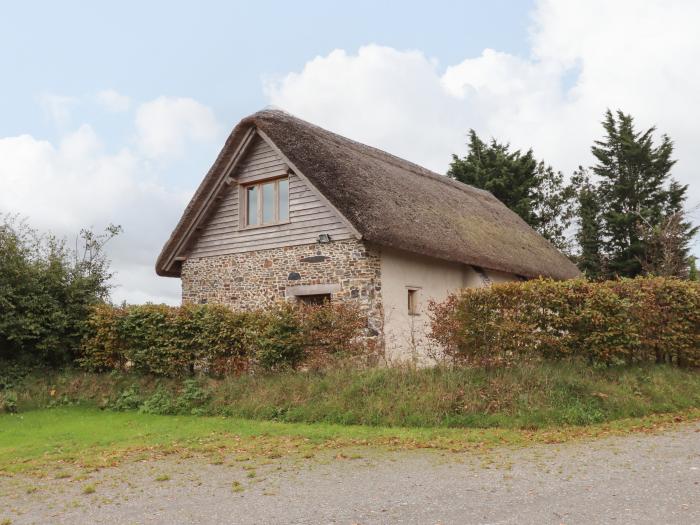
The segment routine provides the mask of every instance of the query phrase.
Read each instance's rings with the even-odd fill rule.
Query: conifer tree
[[[469,130],[468,155],[462,158],[455,155],[447,173],[449,177],[459,181],[488,191],[559,248],[566,250],[568,243],[565,235],[572,216],[572,190],[564,184],[563,175],[544,163],[536,160],[531,149],[524,153],[519,150],[511,151],[509,144],[500,143],[494,139],[487,143],[480,139],[474,130]]]
[[[580,250],[575,259],[579,268],[589,279],[600,279],[605,273],[603,255],[603,251],[601,219],[601,211],[595,187],[591,181],[589,175],[582,167],[573,175],[572,182],[576,189],[576,213],[578,228],[576,235],[576,240]]]
[[[647,267],[655,267],[648,262],[654,257],[651,238],[661,225],[674,215],[676,224],[674,234],[678,236],[675,256],[680,257],[687,268],[689,243],[696,231],[684,218],[679,219],[686,199],[687,187],[671,179],[671,170],[676,161],[672,159],[673,143],[667,135],[662,135],[660,144],[656,146],[653,139],[654,127],[642,132],[635,129],[633,116],[618,111],[614,114],[608,110],[602,123],[605,131],[605,138],[595,142],[591,150],[598,163],[592,168],[599,181],[595,192],[601,208],[601,221],[604,251],[606,256],[608,277],[623,276],[632,277],[649,271]]]

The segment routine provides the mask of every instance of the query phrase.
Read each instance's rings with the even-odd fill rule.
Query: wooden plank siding
[[[316,243],[319,233],[328,233],[334,241],[353,238],[353,234],[336,212],[321,201],[312,189],[294,173],[289,173],[289,213],[290,219],[288,223],[254,228],[239,228],[239,221],[239,184],[283,176],[287,173],[288,167],[272,148],[261,137],[256,137],[250,146],[246,155],[232,177],[234,181],[223,190],[223,194],[214,211],[207,219],[196,235],[197,236],[188,257],[201,257],[222,255],[289,246]]]

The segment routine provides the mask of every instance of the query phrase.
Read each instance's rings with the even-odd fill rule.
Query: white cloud
[[[700,157],[696,119],[700,112],[700,68],[695,67],[700,51],[700,35],[695,26],[700,17],[700,2],[595,1],[540,2],[533,13],[530,56],[520,57],[489,49],[454,64],[441,65],[418,51],[403,51],[371,44],[354,53],[338,50],[309,61],[303,69],[264,84],[269,102],[330,129],[387,150],[440,172],[446,171],[452,153],[465,153],[466,130],[474,127],[480,134],[510,141],[517,147],[533,147],[536,154],[566,172],[592,161],[588,148],[601,134],[600,120],[606,107],[622,109],[636,116],[640,127],[655,124],[675,140],[678,163],[673,173],[691,187],[690,205],[700,201],[700,184],[695,173]],[[137,107],[133,143],[116,149],[105,146],[91,125],[71,126],[71,112],[79,102],[77,98],[45,93],[39,100],[63,136],[54,143],[28,135],[0,138],[0,210],[25,214],[36,227],[68,235],[89,224],[99,229],[110,222],[124,225],[124,232],[109,248],[117,274],[114,299],[131,301],[162,300],[175,303],[179,300],[179,281],[156,277],[153,266],[159,250],[175,224],[193,188],[182,191],[163,179],[162,160],[182,155],[189,161],[199,143],[219,146],[221,129],[211,109],[190,98],[160,97]],[[109,110],[128,109],[129,99],[109,89],[97,97]]]
[[[162,96],[154,100],[143,104],[137,109],[136,119],[137,139],[138,148],[147,156],[153,158],[178,157],[184,153],[184,147],[188,141],[199,142],[206,142],[214,140],[219,136],[220,127],[211,109],[190,98],[182,98]]]
[[[166,186],[159,170],[141,150],[124,147],[114,152],[108,151],[91,126],[85,124],[61,137],[57,144],[28,135],[0,138],[0,212],[18,213],[27,217],[31,225],[43,231],[50,231],[63,236],[71,236],[87,225],[100,229],[111,223],[123,225],[124,232],[107,247],[116,273],[113,299],[133,302],[154,301],[179,302],[179,284],[177,280],[156,277],[154,267],[155,259],[189,198],[192,188],[185,191]],[[177,144],[185,149],[188,144],[184,137]],[[211,111],[195,102],[200,110]],[[205,135],[196,135],[201,140]]]
[[[695,179],[695,168],[700,162],[696,116],[700,114],[700,69],[695,66],[700,52],[700,34],[696,27],[700,14],[700,2],[587,1],[561,2],[546,0],[538,3],[533,14],[530,57],[523,58],[488,49],[477,56],[443,68],[421,53],[371,45],[360,48],[355,55],[340,49],[309,61],[302,70],[264,84],[270,103],[345,135],[382,148],[444,173],[453,153],[465,153],[466,131],[471,127],[484,136],[493,136],[522,148],[533,147],[536,154],[568,174],[580,164],[591,165],[590,145],[603,134],[600,122],[607,107],[634,114],[640,128],[655,125],[675,140],[678,163],[673,174],[685,183],[691,183],[689,204],[700,202],[700,183]]]
[[[130,98],[117,92],[116,90],[110,89],[104,90],[97,93],[96,98],[97,102],[110,112],[122,112],[126,111],[130,108],[131,102]]]
[[[447,95],[440,81],[436,64],[417,51],[402,52],[386,47],[371,45],[360,48],[356,56],[336,49],[325,57],[318,57],[307,63],[301,73],[292,73],[280,80],[267,82],[264,89],[271,103],[349,137],[381,147],[412,160],[432,165],[440,164],[440,151],[451,143],[457,148],[465,131],[453,132],[460,124],[453,98]]]
[[[39,96],[39,101],[47,115],[54,124],[60,128],[63,128],[70,124],[72,112],[73,108],[79,103],[79,99],[71,96],[66,96],[50,93],[44,93]]]

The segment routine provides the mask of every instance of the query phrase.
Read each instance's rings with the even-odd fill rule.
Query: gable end
[[[268,139],[255,132],[237,161],[226,174],[216,196],[210,200],[209,209],[203,211],[200,222],[193,230],[187,242],[182,244],[181,251],[175,255],[181,259],[215,256],[316,243],[320,234],[329,234],[332,240],[345,240],[358,237],[334,208],[325,201],[305,177],[296,172],[270,143]],[[246,227],[243,221],[245,186],[249,184],[289,177],[289,221],[280,224],[252,227]]]

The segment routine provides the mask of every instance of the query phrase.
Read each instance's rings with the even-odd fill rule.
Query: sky
[[[267,106],[276,106],[319,125],[444,173],[453,153],[464,154],[468,129],[528,150],[568,176],[578,165],[591,166],[590,145],[603,134],[600,122],[607,107],[634,114],[641,129],[655,125],[676,142],[674,177],[690,185],[688,206],[700,204],[700,179],[694,167],[700,165],[700,67],[700,1],[599,0],[480,1],[226,2],[38,2],[5,2],[0,26],[0,212],[20,214],[35,228],[71,238],[85,225],[100,230],[110,223],[122,225],[124,232],[107,246],[115,272],[113,301],[179,303],[180,280],[155,276],[154,263],[160,250],[233,126],[243,117]]]

